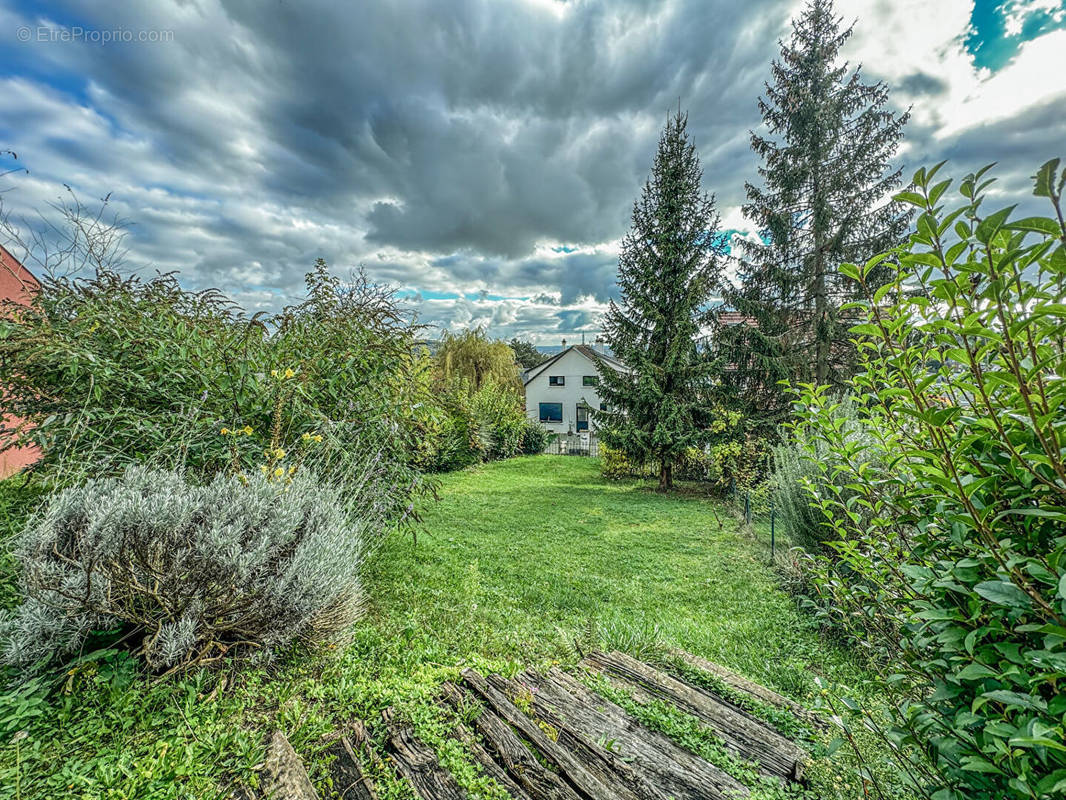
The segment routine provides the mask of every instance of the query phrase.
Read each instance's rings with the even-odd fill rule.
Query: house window
[[[589,407],[583,403],[579,403],[576,408],[576,430],[580,432],[589,430]]]
[[[598,386],[599,380],[599,376],[595,375],[585,375],[582,379],[582,385],[587,387],[590,386]]]
[[[543,402],[539,404],[539,418],[541,422],[562,422],[562,403],[551,403]]]
[[[565,376],[549,376],[549,386],[565,386]]]

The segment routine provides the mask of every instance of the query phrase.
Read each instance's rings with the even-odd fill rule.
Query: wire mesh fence
[[[724,503],[728,510],[748,527],[754,537],[769,548],[771,561],[790,547],[790,541],[780,515],[774,505],[772,496],[765,490],[754,490],[733,486],[724,499]]]
[[[558,434],[553,436],[544,451],[545,454],[554,455],[567,455],[591,457],[596,457],[600,456],[598,437],[593,433],[581,433],[577,434]]]

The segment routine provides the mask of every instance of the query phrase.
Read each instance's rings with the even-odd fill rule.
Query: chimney
[[[596,349],[605,354],[605,340],[603,336],[597,336],[595,340]]]
[[[567,344],[567,342],[565,338],[563,339],[562,340],[562,347],[565,351]]]
[[[584,347],[585,343],[585,334],[583,331],[581,334],[581,343]]]

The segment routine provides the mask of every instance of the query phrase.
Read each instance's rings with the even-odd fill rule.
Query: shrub
[[[947,213],[941,204],[952,181],[933,182],[939,166],[916,173],[913,188],[896,196],[921,210],[907,247],[842,270],[867,296],[854,329],[862,370],[850,387],[865,400],[857,415],[870,440],[852,436],[824,387],[805,387],[798,406],[814,444],[807,453],[816,460],[822,447],[841,475],[809,487],[834,534],[835,559],[815,559],[824,569],[816,577],[824,614],[857,643],[873,642],[884,667],[880,694],[893,700],[894,727],[886,733],[900,768],[924,794],[940,800],[1062,797],[1066,787],[1066,697],[1061,688],[1066,669],[1066,454],[1066,231],[1057,158],[1037,171],[1035,195],[1051,202],[1055,216],[1012,219],[1013,208],[984,210],[987,168],[966,177],[959,186],[963,201]],[[886,267],[894,277],[880,289],[867,291],[866,276]],[[851,580],[841,581],[837,561],[847,568]]]
[[[523,455],[537,455],[544,452],[554,435],[536,421],[524,417],[522,426],[520,450]]]
[[[217,291],[192,292],[182,288],[173,274],[144,280],[101,267],[89,278],[76,280],[44,274],[36,302],[16,320],[0,318],[0,378],[10,410],[33,425],[21,434],[41,446],[45,456],[35,470],[52,480],[70,484],[103,474],[119,474],[127,464],[148,461],[183,470],[201,480],[234,468],[255,469],[275,437],[296,441],[305,433],[324,437],[316,456],[316,471],[325,480],[341,480],[353,471],[366,476],[366,484],[354,488],[365,514],[403,519],[422,485],[414,465],[416,446],[414,408],[431,397],[428,384],[417,380],[414,333],[389,292],[358,277],[344,284],[320,260],[307,276],[307,300],[270,317],[248,317]],[[223,428],[252,431],[238,440],[218,435]],[[9,437],[0,448],[19,443]],[[370,458],[374,469],[362,469]]]
[[[119,629],[139,636],[138,650],[154,670],[207,663],[230,653],[272,652],[299,639],[314,639],[334,633],[354,620],[361,597],[358,569],[364,532],[347,524],[344,498],[305,470],[288,479],[272,480],[259,476],[220,475],[201,487],[187,482],[179,473],[133,466],[118,477],[92,480],[56,493],[24,530],[16,549],[23,602],[0,621],[3,660],[21,666],[77,652],[94,630]]]
[[[770,481],[772,498],[783,529],[793,543],[810,553],[831,555],[837,551],[825,542],[837,535],[827,523],[824,513],[812,502],[811,492],[823,497],[829,490],[829,484],[833,484],[833,491],[846,501],[856,494],[846,486],[851,480],[846,471],[839,470],[834,462],[834,452],[801,421],[790,427],[786,440],[773,447],[773,471]],[[876,443],[867,430],[865,420],[860,419],[855,398],[848,394],[835,404],[835,416],[841,426],[841,435],[854,447],[866,445],[868,454],[875,452]],[[852,509],[860,515],[858,530],[866,530],[870,515],[864,506],[858,505]]]
[[[477,425],[481,441],[481,448],[490,459],[512,458],[520,452],[526,419],[520,396],[512,386],[498,383],[493,380],[485,380],[479,389],[470,396],[468,407]]]
[[[623,450],[611,447],[601,442],[599,447],[601,463],[601,473],[606,479],[615,480],[630,477],[649,477],[654,474],[653,469],[645,464],[637,464],[631,461]]]

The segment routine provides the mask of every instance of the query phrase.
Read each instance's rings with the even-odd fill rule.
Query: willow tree
[[[439,380],[448,387],[462,387],[471,394],[477,391],[490,382],[520,391],[519,369],[512,348],[504,341],[490,339],[481,327],[454,333],[444,331],[436,355],[436,368]]]

